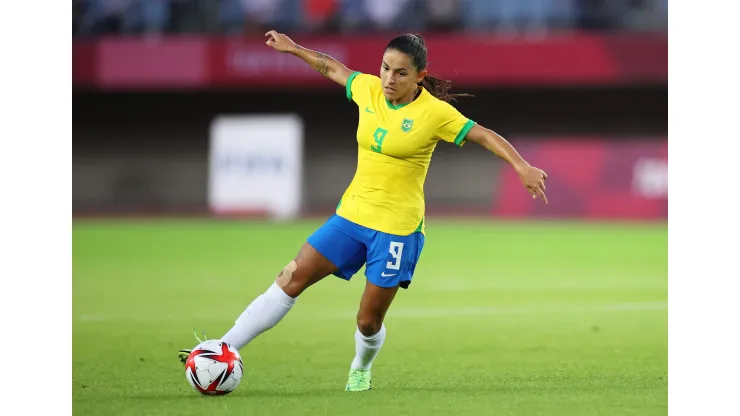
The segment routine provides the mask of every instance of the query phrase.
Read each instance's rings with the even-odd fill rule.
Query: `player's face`
[[[380,77],[382,81],[383,91],[383,95],[390,101],[399,99],[415,93],[417,83],[421,81],[426,73],[426,71],[419,72],[413,65],[409,56],[402,52],[390,49],[385,52],[381,66]]]

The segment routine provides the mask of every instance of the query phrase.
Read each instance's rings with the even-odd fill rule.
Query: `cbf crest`
[[[412,129],[413,124],[413,120],[404,118],[402,124],[401,129],[402,131],[407,133],[408,132]]]

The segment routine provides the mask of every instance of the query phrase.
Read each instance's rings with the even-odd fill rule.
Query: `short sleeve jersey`
[[[414,232],[424,232],[424,221],[425,205],[423,189],[432,154],[439,140],[462,146],[469,131],[476,123],[465,117],[449,103],[439,100],[424,89],[415,100],[407,104],[394,106],[383,96],[380,77],[354,72],[346,83],[346,97],[357,104],[359,112],[359,122],[357,131],[358,161],[355,176],[342,197],[337,209],[337,215],[371,229],[395,235],[408,235]]]

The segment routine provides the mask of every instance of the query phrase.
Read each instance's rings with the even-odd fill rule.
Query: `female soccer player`
[[[506,140],[462,115],[448,102],[457,96],[449,93],[450,82],[431,77],[427,71],[427,51],[423,38],[412,34],[399,35],[388,44],[382,58],[380,77],[353,71],[327,55],[301,47],[284,34],[270,30],[266,44],[278,51],[295,55],[327,78],[345,87],[347,99],[356,103],[359,111],[358,146],[358,165],[354,178],[342,197],[334,215],[309,237],[294,259],[286,265],[266,292],[256,298],[236,320],[234,326],[220,339],[240,350],[260,334],[276,325],[291,309],[299,295],[310,286],[331,274],[348,280],[366,263],[366,284],[357,316],[356,354],[351,364],[346,391],[371,390],[371,365],[387,337],[383,319],[399,287],[408,288],[424,244],[424,216],[425,206],[423,188],[432,153],[440,139],[461,147],[465,141],[475,142],[507,161],[517,172],[524,186],[534,198],[538,197],[547,203],[545,192],[546,173],[528,164]],[[190,350],[181,350],[180,357],[184,362]]]

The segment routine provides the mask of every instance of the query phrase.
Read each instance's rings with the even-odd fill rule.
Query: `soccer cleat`
[[[192,351],[191,349],[183,349],[178,351],[178,357],[180,361],[183,365],[185,365],[188,357]]]
[[[346,386],[345,391],[368,391],[372,389],[371,384],[371,371],[369,370],[351,369],[349,374],[348,381]]]
[[[182,349],[178,351],[178,357],[182,364],[186,364],[188,356],[189,356],[192,351],[192,349]],[[197,334],[197,332],[194,327],[194,335],[199,344],[202,343],[208,339],[205,332],[204,330],[203,333],[204,338],[202,341]]]

